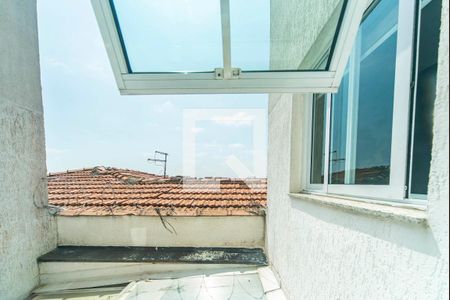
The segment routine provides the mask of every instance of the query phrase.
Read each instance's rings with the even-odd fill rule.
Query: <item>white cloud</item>
[[[51,156],[55,156],[63,154],[68,151],[64,149],[52,148],[50,147],[46,149],[46,151],[47,155]]]
[[[103,64],[97,61],[92,61],[90,62],[86,63],[83,65],[84,71],[88,77],[101,80],[109,79],[112,74],[107,67]]]
[[[245,112],[236,112],[236,113],[228,115],[220,115],[212,117],[211,120],[217,124],[229,126],[241,127],[242,126],[251,126],[252,123],[255,118],[256,117]]]
[[[215,141],[211,142],[209,142],[198,144],[200,145],[207,148],[222,148],[225,146],[222,144],[220,144]]]
[[[175,109],[175,105],[169,100],[166,101],[160,105],[154,106],[154,111],[157,113],[162,113],[174,110]]]
[[[195,128],[191,128],[191,132],[194,134],[198,134],[204,131],[206,129],[199,127],[193,127]]]
[[[230,144],[227,146],[231,149],[241,149],[245,148],[245,145],[244,145],[240,143],[233,143],[235,144]]]
[[[207,152],[198,152],[197,154],[196,152],[196,157],[201,158],[210,156],[211,155]]]
[[[149,158],[153,158],[154,154],[154,152],[142,152],[141,155],[142,157]]]
[[[51,164],[57,162],[63,161],[67,159],[68,158],[64,155],[68,152],[66,149],[61,149],[48,147],[46,150],[47,160],[48,163]]]
[[[43,61],[45,61],[47,65],[53,68],[61,69],[62,70],[68,73],[73,73],[73,71],[71,67],[67,64],[55,58],[47,58]]]

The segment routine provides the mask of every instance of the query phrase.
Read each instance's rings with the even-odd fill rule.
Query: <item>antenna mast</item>
[[[160,162],[164,163],[164,178],[166,178],[166,173],[167,163],[168,153],[157,151],[155,151],[155,158],[151,159],[149,157],[148,161],[151,162],[157,163]],[[158,155],[163,155],[164,157],[164,159],[156,159],[157,154]]]

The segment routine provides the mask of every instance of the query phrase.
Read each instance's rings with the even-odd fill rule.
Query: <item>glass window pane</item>
[[[362,24],[359,33],[357,42],[348,67],[348,71],[340,90],[333,100],[332,123],[332,138],[330,158],[330,184],[348,184],[389,185],[390,172],[392,129],[397,41],[396,26],[392,27],[385,19],[391,17],[393,11],[398,11],[398,1],[388,0],[382,0],[367,17]],[[367,36],[375,36],[375,31],[379,39],[372,39],[371,44],[366,45],[367,51],[362,51]]]
[[[130,1],[112,0],[128,58],[130,67],[133,72],[183,72],[212,71],[223,66],[220,5],[220,1],[202,0],[136,0]]]
[[[372,49],[375,44],[380,41],[387,35],[385,34],[397,30],[397,24],[399,11],[398,0],[390,1],[384,1],[376,6],[376,7],[364,21],[361,25],[361,31],[364,31],[364,33],[361,37],[361,50],[362,56]]]
[[[240,68],[244,70],[268,70],[270,57],[270,0],[230,0],[231,22],[231,37],[232,63],[233,67]]]
[[[343,12],[344,0],[317,1],[313,0],[230,0],[231,20],[231,33],[232,65],[245,71],[292,70],[324,70],[327,65],[321,66],[322,61],[328,62],[333,41],[337,33],[340,17]],[[308,34],[304,34],[307,29]]]
[[[342,80],[340,88],[337,94],[333,96],[332,107],[331,147],[330,156],[330,184],[344,184],[345,182],[346,151],[347,129],[348,96],[349,80],[348,68]]]
[[[416,194],[427,194],[430,168],[432,146],[433,112],[436,93],[436,84],[438,54],[441,10],[442,4],[441,0],[433,0],[422,9],[421,18],[419,48],[418,69],[414,125],[411,176],[411,193]]]
[[[312,138],[311,161],[311,171],[310,180],[311,184],[324,184],[325,160],[325,150],[326,128],[326,95],[321,94],[319,95],[314,95],[313,106],[312,131]]]
[[[355,179],[355,184],[389,184],[390,174],[391,148],[395,74],[396,48],[397,36],[395,34],[391,36],[365,59],[361,62],[359,90],[358,116],[357,129]]]
[[[277,71],[326,70],[339,29],[340,21],[344,12],[345,0],[329,0],[325,1],[309,0],[230,0],[231,42],[232,66],[247,71]],[[220,0],[139,0],[127,1],[111,0],[128,62],[129,67],[134,73],[163,72],[211,72],[216,68],[223,68],[222,34]]]

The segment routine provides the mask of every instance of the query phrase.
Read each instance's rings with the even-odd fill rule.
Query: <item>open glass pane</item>
[[[270,0],[230,0],[230,7],[231,35],[231,43],[232,63],[233,67],[237,67],[246,70],[268,70],[270,63]]]
[[[286,1],[276,0],[230,0],[231,44],[232,67],[247,71],[291,71],[326,70],[339,29],[340,21],[344,13],[346,0],[334,0],[324,3],[311,0]],[[129,69],[133,73],[198,72],[210,72],[223,66],[222,34],[220,0],[145,0],[127,1],[111,0]]]
[[[382,0],[367,17],[361,26],[355,47],[350,60],[347,71],[338,94],[333,99],[331,138],[330,169],[330,184],[388,185],[390,181],[391,149],[392,141],[393,116],[397,38],[398,0]]]
[[[295,1],[277,0],[230,0],[231,20],[231,33],[232,65],[236,68],[240,68],[244,71],[274,71],[325,70],[330,56],[344,10],[346,0],[319,1],[315,0],[299,0]]]
[[[204,71],[211,72],[215,69],[223,66],[220,4],[219,0],[135,0],[131,1],[111,0],[116,16],[116,25],[119,29],[122,38],[123,48],[126,53],[130,72],[199,72]]]
[[[312,129],[312,136],[311,161],[311,165],[310,184],[324,184],[325,168],[326,127],[326,112],[327,108],[326,101],[327,96],[324,94],[315,94],[313,102]]]
[[[184,0],[135,0],[131,1],[109,0],[91,0],[120,93],[124,95],[258,93],[329,93],[338,89],[344,67],[364,11],[367,7],[366,1],[350,0]]]
[[[412,160],[411,171],[411,184],[410,193],[415,194],[426,195],[428,192],[428,186],[432,148],[433,120],[434,103],[436,95],[436,85],[440,28],[440,16],[442,5],[442,0],[432,0],[427,2],[421,11],[419,50],[416,94],[415,101],[414,130],[412,134],[413,138]]]
[[[329,171],[330,169],[330,184],[344,184],[346,171],[346,156],[347,124],[348,102],[349,77],[348,68],[347,68],[339,90],[337,94],[333,95],[332,108],[331,134],[330,164]]]

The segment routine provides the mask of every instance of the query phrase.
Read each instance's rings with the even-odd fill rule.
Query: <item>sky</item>
[[[161,174],[162,168],[146,161],[154,157],[155,150],[169,153],[168,175],[187,175],[182,160],[194,161],[194,170],[188,170],[198,177],[215,176],[234,177],[265,176],[267,144],[267,95],[203,95],[151,96],[120,96],[110,66],[107,56],[89,0],[38,0],[38,20],[41,70],[45,123],[48,172],[53,172],[97,166],[106,166],[139,170]],[[185,117],[191,113],[209,116],[198,120],[193,127],[186,130]],[[193,156],[186,155],[185,147],[186,135],[194,135],[195,151]]]

